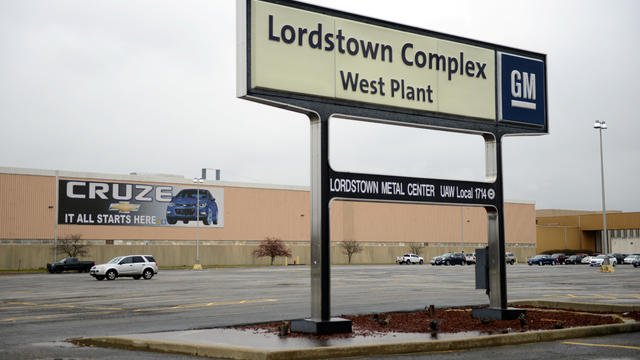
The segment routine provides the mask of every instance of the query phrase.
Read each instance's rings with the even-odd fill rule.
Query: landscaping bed
[[[485,335],[558,329],[587,326],[624,323],[624,319],[640,321],[640,312],[628,312],[619,314],[575,311],[544,308],[518,307],[526,310],[525,316],[515,320],[486,320],[476,319],[471,316],[472,307],[454,308],[438,309],[409,312],[395,312],[359,315],[344,315],[340,317],[352,320],[353,333],[344,334],[318,335],[299,333],[292,333],[288,331],[288,322],[276,322],[243,326],[240,329],[257,331],[289,337],[308,337],[320,339],[345,338],[360,336],[373,336],[394,333],[425,333],[437,338],[440,333],[460,333],[467,332]]]

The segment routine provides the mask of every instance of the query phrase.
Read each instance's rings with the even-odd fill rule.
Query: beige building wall
[[[0,173],[0,239],[53,239],[53,235],[55,219],[55,177],[36,176]]]
[[[88,245],[88,255],[80,257],[81,260],[92,260],[98,263],[103,263],[114,257],[126,254],[152,254],[160,266],[193,266],[197,247],[191,244],[177,245]],[[199,251],[201,263],[205,266],[264,265],[269,265],[271,259],[266,257],[256,258],[251,254],[257,245],[201,245]],[[0,244],[0,269],[34,269],[43,268],[45,264],[52,261],[52,245],[14,245]],[[408,246],[384,244],[386,245],[365,245],[361,253],[353,255],[351,264],[387,264],[394,263],[396,256],[409,252]],[[310,265],[310,249],[309,244],[285,243],[292,252],[292,256],[288,258],[279,257],[275,259],[274,265],[294,264],[303,265]],[[448,252],[461,251],[460,246],[425,246],[420,253],[427,263],[433,257]],[[506,246],[506,250],[515,253],[518,262],[526,262],[527,257],[535,255],[535,248]],[[348,264],[348,258],[341,247],[334,245],[331,249],[331,264]],[[475,250],[475,246],[465,246],[465,252],[470,253]]]
[[[538,252],[567,249],[576,250],[599,251],[600,247],[598,238],[603,229],[602,213],[578,211],[571,215],[537,216],[537,226],[536,234]],[[640,212],[634,212],[626,213],[618,211],[607,212],[607,225],[611,252],[632,253],[640,252]],[[555,213],[568,214],[570,210],[562,210]],[[554,213],[549,209],[545,213]]]
[[[332,241],[352,240],[370,242],[393,242],[408,243],[413,242],[474,244],[487,243],[487,211],[481,207],[411,204],[405,204],[339,201],[332,203],[331,210]],[[533,203],[505,203],[505,244],[535,244],[535,209]]]
[[[537,243],[537,251],[542,252],[556,250],[572,249],[577,250],[593,250],[594,243],[592,238],[589,240],[578,227],[562,226],[537,226],[536,233],[539,240]]]
[[[347,259],[339,243],[345,240],[355,240],[363,243],[363,252],[353,256],[352,263],[392,263],[396,256],[409,251],[409,243],[422,243],[425,260],[451,250],[470,252],[487,244],[487,224],[485,208],[432,205],[337,201],[331,203],[331,217],[332,263],[346,263]],[[289,262],[309,263],[310,216],[310,193],[306,187],[276,186],[207,181],[202,187],[220,187],[224,189],[224,227],[216,228],[201,226],[199,230],[201,262],[206,265],[265,264],[269,259],[255,259],[251,253],[265,237],[276,237],[286,242],[294,252]],[[56,212],[56,173],[52,171],[0,168],[0,268],[24,268],[41,267],[52,259]],[[195,256],[196,228],[159,226],[57,225],[58,240],[77,233],[89,246],[89,258],[101,262],[125,253],[151,253],[165,266],[191,265]],[[508,251],[513,251],[519,259],[534,254],[536,241],[534,204],[522,202],[505,203],[505,237]],[[59,172],[59,179],[74,179],[95,181],[179,185],[191,184],[191,180],[180,178],[154,178],[131,175],[113,175]]]
[[[636,212],[626,213],[611,213],[607,212],[607,227],[609,230],[618,229],[636,229],[640,228],[640,213]],[[601,231],[603,227],[602,213],[598,214],[594,214],[580,217],[581,227],[584,230],[592,230]]]
[[[549,217],[572,216],[581,215],[596,214],[601,213],[601,211],[580,210],[562,209],[536,209],[536,217]],[[608,211],[611,212],[621,212],[619,211]]]
[[[276,188],[265,188],[229,186],[221,182],[219,186],[206,185],[202,187],[221,187],[225,189],[224,228],[200,228],[200,240],[240,241],[261,240],[268,236],[274,236],[286,241],[309,241],[309,191],[304,187]],[[39,175],[9,174],[0,172],[0,239],[41,240],[50,240],[54,239],[56,213],[55,184],[55,176]],[[161,226],[145,226],[67,225],[58,225],[58,239],[73,234],[81,234],[83,239],[90,240],[171,240],[175,241],[195,239],[196,228]],[[98,176],[89,179],[93,181],[125,181],[129,183],[149,183],[170,185],[175,183],[140,180],[130,176],[123,180]],[[84,180],[88,177],[60,176],[61,180]],[[191,184],[183,179],[180,184]]]

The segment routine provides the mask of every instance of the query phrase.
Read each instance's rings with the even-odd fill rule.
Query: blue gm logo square
[[[498,69],[500,76],[498,81],[499,87],[499,120],[510,122],[542,126],[546,126],[545,81],[544,63],[542,60],[529,58],[502,53],[498,53]]]

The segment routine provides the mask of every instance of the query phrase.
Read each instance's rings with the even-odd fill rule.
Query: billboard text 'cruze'
[[[176,194],[172,199],[166,210],[166,219],[169,224],[176,224],[177,221],[181,221],[186,224],[190,221],[194,221],[199,220],[203,221],[204,225],[214,225],[218,223],[218,208],[215,199],[209,191],[205,189],[183,189]],[[196,207],[199,207],[198,212],[196,212]]]

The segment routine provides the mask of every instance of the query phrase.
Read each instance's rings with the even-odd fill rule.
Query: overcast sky
[[[309,121],[302,115],[235,98],[235,1],[173,1],[1,0],[0,11],[0,166],[127,174],[133,171],[198,176],[201,168],[221,168],[222,180],[297,185],[309,185]],[[537,208],[601,210],[599,139],[592,122],[605,119],[609,127],[603,135],[607,208],[640,212],[640,118],[634,108],[640,103],[640,20],[640,1],[584,1],[513,1],[431,1],[314,0],[310,3],[417,27],[547,54],[550,135],[504,139],[504,187],[506,199],[535,201]],[[332,122],[331,164],[340,170],[481,181],[484,169],[484,146],[480,137],[340,120]]]

